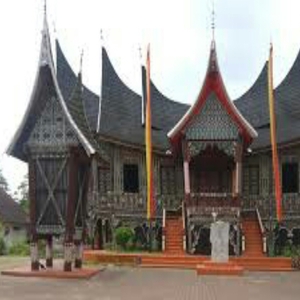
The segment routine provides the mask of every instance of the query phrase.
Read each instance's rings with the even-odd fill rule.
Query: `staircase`
[[[264,257],[263,249],[262,236],[259,224],[257,217],[255,213],[251,213],[244,216],[243,215],[242,222],[242,226],[243,232],[245,236],[245,250],[243,254],[244,257]]]
[[[181,216],[175,216],[168,216],[166,217],[165,234],[165,254],[172,254],[176,255],[181,254],[185,254],[184,250],[183,249],[183,221]]]

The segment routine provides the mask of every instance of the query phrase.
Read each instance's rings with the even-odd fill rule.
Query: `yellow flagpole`
[[[145,135],[146,155],[146,161],[147,183],[147,219],[150,220],[153,218],[153,183],[152,160],[152,142],[151,131],[152,127],[151,120],[151,91],[150,87],[151,83],[150,78],[150,45],[148,45],[147,54],[147,66],[146,70],[147,78],[147,91],[146,113]]]
[[[270,135],[272,151],[272,159],[274,179],[275,192],[276,206],[276,211],[278,223],[282,221],[282,195],[280,177],[279,169],[278,154],[277,146],[276,131],[276,124],[275,105],[274,101],[273,82],[273,47],[271,43],[269,58],[268,69],[268,84],[269,104],[270,126]]]

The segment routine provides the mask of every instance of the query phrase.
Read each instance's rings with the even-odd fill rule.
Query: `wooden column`
[[[184,182],[185,201],[187,203],[189,203],[190,199],[190,192],[191,194],[190,185],[190,178],[189,163],[190,159],[188,149],[187,141],[183,139],[182,144],[183,163]]]
[[[30,205],[29,203],[30,217],[30,245],[31,267],[31,271],[35,271],[39,270],[39,266],[38,243],[38,236],[36,228],[37,213],[36,210],[36,180],[35,163],[34,159],[30,158],[28,166],[29,166],[29,197]]]
[[[103,228],[102,221],[101,219],[97,221],[96,226],[97,234],[98,238],[97,243],[97,249],[102,250],[103,248]]]
[[[80,269],[78,268],[82,268],[83,252],[83,244],[82,240],[78,240],[74,242],[75,252],[75,268]]]
[[[241,143],[238,143],[236,146],[235,157],[235,161],[236,165],[235,170],[235,191],[236,195],[241,195],[242,191],[242,155],[243,147]]]
[[[46,267],[48,268],[52,268],[53,266],[53,237],[52,235],[48,235],[46,241]]]
[[[91,169],[91,173],[90,171],[92,178],[92,183],[93,199],[91,199],[95,202],[97,200],[99,191],[98,186],[99,182],[98,173],[98,164],[97,159],[95,156],[92,158]]]
[[[76,156],[73,149],[71,149],[70,152],[69,164],[68,167],[69,171],[68,192],[67,202],[66,223],[65,243],[64,248],[64,271],[72,271],[73,249],[74,245],[73,241],[74,229],[74,223],[75,209],[76,199],[78,196],[78,164],[76,160]]]

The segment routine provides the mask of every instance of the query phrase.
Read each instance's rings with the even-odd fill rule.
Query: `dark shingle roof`
[[[274,91],[277,129],[277,140],[278,144],[282,144],[299,139],[300,135],[300,67],[300,53],[299,53],[292,67],[285,78],[281,83]],[[270,146],[270,125],[268,99],[268,63],[266,63],[260,75],[249,91],[236,100],[235,103],[238,108],[249,122],[251,122],[254,126],[258,133],[258,138],[253,142],[252,147],[254,149],[258,149],[268,147]]]
[[[138,145],[144,145],[144,133],[145,129],[142,125],[142,97],[127,87],[118,76],[111,62],[105,49],[103,47],[102,52],[102,92],[100,126],[100,135],[106,137],[127,143]],[[167,149],[169,145],[167,133],[176,123],[188,108],[188,105],[183,104],[170,100],[160,93],[153,83],[151,83],[153,126],[152,138],[154,147],[162,149]],[[76,76],[67,61],[58,43],[57,44],[57,76],[59,84],[65,99],[69,99],[73,88],[76,83]],[[98,96],[84,87],[83,97],[86,115],[90,126],[94,131],[96,127],[99,108]],[[142,68],[143,82],[145,82],[145,72]]]
[[[142,97],[127,87],[118,76],[111,62],[105,49],[102,49],[102,93],[100,135],[113,139],[132,144],[144,145],[144,128],[141,124]],[[275,103],[277,122],[277,137],[278,143],[285,143],[294,140],[299,139],[300,135],[300,96],[300,52],[291,69],[283,81],[275,90]],[[235,101],[235,105],[242,114],[258,132],[258,136],[251,145],[254,150],[270,146],[268,95],[268,63],[266,63],[257,79],[250,89]],[[152,82],[151,88],[153,139],[153,144],[155,148],[167,149],[169,145],[167,134],[185,113],[189,107],[188,105],[173,101],[163,96]],[[57,44],[57,74],[60,86],[65,98],[69,99],[70,94],[76,83],[76,76],[67,61],[58,43]],[[84,88],[83,98],[86,114],[90,127],[95,131],[99,108],[99,96]],[[145,87],[146,77],[145,68],[142,68],[143,93],[145,96]]]
[[[257,79],[251,88],[244,94],[234,102],[237,107],[242,114],[247,120],[249,122],[257,129],[269,123],[268,97],[268,64],[266,63]]]
[[[68,109],[71,114],[73,119],[80,130],[81,134],[82,133],[92,146],[95,149],[100,153],[102,158],[105,159],[106,155],[100,148],[94,137],[94,134],[90,128],[87,119],[84,105],[83,96],[81,73],[78,76],[78,78],[74,88],[68,101],[66,101],[68,108]]]
[[[77,81],[77,77],[71,68],[67,61],[58,41],[56,41],[57,63],[57,76],[58,82],[64,98],[67,102],[70,98]],[[83,102],[85,111],[89,125],[92,131],[96,131],[99,106],[99,96],[94,93],[85,87],[83,87],[83,91],[82,95],[84,100]]]
[[[0,220],[5,223],[23,225],[30,223],[27,215],[22,209],[19,204],[14,201],[11,196],[6,193],[1,187],[0,190]]]
[[[134,144],[144,145],[144,134],[145,130],[142,124],[142,97],[127,87],[121,80],[115,71],[105,49],[102,50],[102,95],[101,106],[100,129],[100,134],[124,141]],[[163,149],[167,149],[169,145],[167,133],[176,123],[185,112],[189,106],[175,102],[167,98],[159,92],[155,85],[151,81],[151,96],[152,118],[152,139],[154,147]],[[143,87],[145,87],[146,75],[145,68],[142,68],[142,77]]]

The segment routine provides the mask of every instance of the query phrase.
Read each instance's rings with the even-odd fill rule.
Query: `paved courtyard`
[[[89,280],[58,280],[48,279],[18,278],[3,276],[0,275],[0,299],[45,300],[50,299],[61,300],[92,299],[103,300],[115,300],[122,299],[126,300],[145,299],[159,299],[166,300],[170,299],[174,300],[181,299],[198,299],[215,300],[219,299],[266,300],[271,299],[290,300],[288,299],[298,300],[300,296],[300,272],[288,273],[248,273],[243,277],[238,278],[220,277],[197,277],[195,271],[185,270],[157,269],[149,269],[108,266],[99,274]],[[2,269],[6,266],[0,265]]]

